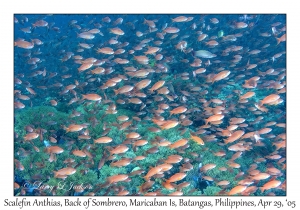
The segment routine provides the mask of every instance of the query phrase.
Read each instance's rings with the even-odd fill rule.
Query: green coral
[[[53,107],[47,106],[37,106],[35,107],[25,108],[24,110],[15,112],[15,132],[21,137],[25,136],[25,126],[30,125],[34,125],[37,127],[53,129],[57,130],[60,129],[60,126],[67,122],[68,116],[68,114],[61,112],[57,111],[57,109]],[[52,125],[46,124],[52,121],[56,123],[57,124]]]
[[[147,150],[155,146],[153,143],[156,137],[161,137],[173,143],[183,138],[188,139],[189,146],[182,155],[183,158],[189,158],[194,168],[190,171],[186,172],[187,176],[183,181],[187,181],[191,184],[182,190],[185,195],[215,195],[223,189],[215,184],[219,181],[226,180],[230,182],[229,189],[237,185],[238,181],[234,177],[241,171],[246,171],[253,162],[253,158],[263,157],[264,150],[269,153],[275,150],[270,139],[264,139],[265,147],[255,147],[255,150],[247,151],[243,152],[242,156],[234,161],[242,166],[240,169],[233,169],[228,165],[228,161],[235,152],[227,151],[226,157],[217,157],[213,153],[225,148],[214,142],[205,142],[204,146],[198,144],[190,138],[190,127],[182,134],[178,127],[158,132],[150,132],[149,127],[159,127],[150,120],[145,124],[133,121],[132,118],[136,113],[134,110],[139,107],[135,105],[119,105],[117,114],[105,114],[109,104],[97,104],[93,102],[88,105],[84,103],[76,107],[76,111],[81,113],[80,117],[69,118],[72,111],[57,107],[40,106],[40,107],[27,108],[21,111],[16,111],[15,115],[16,119],[15,130],[20,136],[15,142],[15,156],[24,166],[24,171],[14,171],[25,180],[31,180],[33,176],[41,174],[46,178],[42,181],[51,186],[58,185],[60,182],[92,184],[94,186],[105,183],[108,177],[119,174],[129,174],[134,168],[138,167],[146,172],[143,174],[130,177],[131,182],[120,182],[115,185],[122,186],[132,194],[139,192],[138,187],[145,183],[143,176],[152,168],[160,164],[169,156],[178,153],[176,149],[171,149],[168,147],[158,147],[158,152],[154,154],[146,154]],[[49,130],[61,130],[63,125],[67,126],[72,123],[80,124],[88,122],[93,116],[99,121],[95,126],[89,125],[88,128],[91,136],[91,140],[77,140],[78,132],[63,133],[65,136],[74,140],[76,143],[68,147],[64,144],[60,145],[65,151],[57,156],[56,162],[49,163],[49,154],[43,152],[46,146],[38,138],[33,140],[33,144],[40,149],[40,152],[35,152],[31,143],[21,141],[22,137],[26,134],[24,127],[31,124],[35,126],[35,128],[40,127],[49,131],[43,136],[47,141],[50,134]],[[131,145],[127,145],[130,149],[124,154],[120,154],[116,155],[116,159],[112,161],[106,161],[102,168],[98,171],[97,166],[102,157],[105,150],[120,144],[126,139],[126,135],[130,132],[136,132],[140,134],[142,138],[148,140],[148,144],[138,147],[134,152]],[[69,176],[64,180],[53,177],[53,172],[68,166],[64,162],[67,158],[71,158],[75,159],[75,163],[80,163],[75,174]],[[170,194],[176,190],[168,190],[162,187],[162,182],[170,177],[171,174],[178,173],[183,161],[174,165],[169,174],[165,173],[164,179],[151,179],[155,182],[153,186],[148,192],[153,192],[159,190],[164,194]],[[120,130],[118,125],[116,125],[117,119],[120,115],[125,115],[129,117],[137,130]],[[132,161],[130,165],[123,167],[113,167],[109,164],[125,157],[133,159],[141,154],[148,157],[140,161]],[[200,178],[203,176],[211,176],[216,180],[202,192],[197,188],[195,179]],[[83,158],[75,156],[68,150],[82,149],[89,144],[91,145],[90,151],[94,156],[92,161],[87,157]],[[240,84],[227,85],[215,98],[227,100],[228,93],[234,90],[241,90]],[[93,144],[93,140],[103,136],[103,130],[104,122],[109,131],[106,135],[113,139],[112,143],[104,144]],[[199,172],[199,164],[205,165],[213,162],[217,167],[206,172]],[[257,102],[266,96],[266,94],[256,90],[257,95],[249,100]],[[188,81],[183,81],[180,77],[171,82],[176,90],[176,85],[188,84]],[[17,153],[21,147],[32,154],[25,157],[19,157]],[[258,116],[251,112],[247,112],[248,115],[246,123],[252,123]],[[106,193],[113,195],[113,191],[107,191],[106,187],[96,192],[96,195],[102,195]],[[37,162],[44,163],[46,167],[38,168],[35,164],[31,164],[33,159]],[[259,163],[257,169],[264,172],[266,171],[266,167],[265,163]],[[66,191],[59,188],[56,192],[57,195],[65,195]],[[266,113],[264,115],[266,121],[274,119],[270,114]],[[274,133],[283,133],[282,128],[273,129]],[[164,80],[169,81],[172,79],[170,75],[165,75]],[[162,114],[167,120],[169,117],[169,111]],[[263,125],[253,125],[255,129],[261,129]],[[194,82],[200,84],[204,78],[200,78]],[[238,94],[233,94],[233,99],[238,101]],[[219,167],[226,167],[228,171],[220,171]],[[269,191],[262,193],[259,192],[254,195],[266,195]],[[154,104],[149,104],[148,109],[155,108]],[[36,123],[36,118],[42,116],[40,122]],[[51,125],[46,122],[55,121],[58,123]],[[259,182],[259,186],[262,186],[267,180]],[[192,153],[199,154],[199,158],[195,158]],[[210,99],[207,93],[203,98]],[[200,137],[205,139],[205,135],[199,135]],[[284,181],[284,177],[277,178]],[[267,108],[273,109],[274,105]],[[222,137],[216,141],[220,142]],[[92,192],[88,190],[84,192]],[[50,194],[50,190],[46,193]],[[96,113],[94,109],[98,110]]]
[[[205,190],[204,188],[204,193],[202,194],[207,195],[218,195],[216,194],[222,190],[220,187],[211,186],[208,186]]]
[[[149,59],[149,63],[148,63],[152,68],[155,67],[156,61],[155,59]]]

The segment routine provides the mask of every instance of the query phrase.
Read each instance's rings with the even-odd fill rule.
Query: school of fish
[[[16,14],[14,18],[14,107],[15,111],[14,146],[15,195],[137,195],[148,196],[171,195],[286,195],[286,23],[284,15],[120,15],[26,15]],[[76,183],[71,190],[63,191],[56,184],[61,181]],[[43,183],[43,187],[34,185],[37,180]],[[26,188],[24,182],[33,184]]]

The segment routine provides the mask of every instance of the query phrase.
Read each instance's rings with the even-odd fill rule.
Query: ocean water
[[[286,34],[286,16],[281,14],[236,14],[232,15],[206,14],[145,14],[141,15],[103,14],[70,15],[14,14],[14,107],[14,157],[15,195],[98,195],[200,195],[241,195],[245,196],[286,195]]]

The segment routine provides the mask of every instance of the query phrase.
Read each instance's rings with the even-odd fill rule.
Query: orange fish
[[[25,107],[26,106],[22,103],[18,101],[15,101],[14,104],[14,108],[21,109]]]
[[[62,176],[71,175],[75,173],[76,171],[76,169],[75,168],[67,167],[65,168],[63,168],[57,171],[54,171],[54,177]]]
[[[235,28],[238,29],[240,29],[248,27],[248,24],[243,22],[236,22],[235,24]]]
[[[57,146],[50,146],[48,147],[44,150],[48,153],[52,153],[59,154],[63,152],[64,151],[61,147]]]
[[[232,72],[228,71],[223,71],[219,73],[212,78],[212,83],[215,83],[213,82],[218,81],[224,79],[229,76],[229,74]]]
[[[66,129],[66,133],[71,132],[76,132],[82,130],[82,129],[88,127],[84,125],[71,124],[71,125],[68,126],[70,127],[66,127],[64,126],[65,131]]]
[[[280,96],[276,94],[272,94],[266,97],[261,101],[260,100],[259,106],[263,106],[265,104],[269,104],[279,99],[280,97]]]
[[[211,116],[207,119],[205,120],[206,124],[204,125],[208,125],[209,122],[212,122],[222,120],[224,117],[225,116],[221,114],[217,114],[212,116]]]
[[[93,65],[93,63],[83,63],[78,69],[79,72],[82,72],[92,67]]]
[[[109,151],[111,155],[115,154],[119,154],[124,153],[129,149],[126,145],[121,145],[123,144],[119,145],[110,151]]]
[[[207,164],[203,166],[200,168],[200,171],[205,173],[209,170],[214,169],[216,166],[216,164]]]
[[[178,121],[169,120],[167,121],[166,121],[159,127],[163,130],[165,130],[176,127],[179,123]]]
[[[145,52],[143,53],[147,55],[148,54],[154,54],[160,50],[160,48],[158,47],[149,47],[148,45],[148,50]]]
[[[225,140],[224,139],[225,144],[231,143],[237,140],[243,136],[245,132],[241,130],[237,130],[239,131],[236,131],[230,136]]]
[[[181,180],[185,178],[186,176],[186,174],[184,173],[177,173],[173,175],[165,182],[171,183],[169,182],[176,182]]]
[[[172,149],[184,146],[185,145],[188,143],[188,140],[184,139],[181,139],[177,141],[169,146],[171,149]]]
[[[183,195],[183,192],[179,191],[174,191],[176,192],[173,192],[167,195],[170,196],[179,196]]]
[[[152,81],[148,79],[144,79],[146,80],[143,80],[137,83],[135,86],[137,90],[140,90],[147,87],[151,82]]]
[[[253,180],[263,180],[268,178],[271,176],[267,173],[260,173],[252,177]]]
[[[273,167],[271,168],[267,168],[267,173],[271,175],[280,175],[281,173],[282,172],[278,169]]]
[[[252,194],[256,192],[258,188],[255,186],[251,186],[249,187],[240,194],[244,196],[250,196],[248,195]]]
[[[128,133],[126,136],[126,138],[135,139],[140,137],[140,134],[139,134],[135,132],[130,132],[132,133]]]
[[[106,48],[99,48],[97,49],[97,53],[100,53],[109,55],[114,54],[114,50],[113,49],[109,47],[104,47]]]
[[[128,175],[124,174],[120,174],[118,175],[114,175],[107,178],[107,182],[110,184],[115,183],[126,180],[127,178],[128,180]]]
[[[281,148],[286,148],[286,141],[282,141],[278,142],[275,142],[271,145],[275,145],[277,151],[278,150]]]
[[[134,56],[134,58],[138,63],[143,64],[148,64],[149,60],[150,59],[146,56]]]
[[[17,169],[21,171],[23,171],[25,168],[24,167],[20,161],[16,159],[14,159],[15,164]]]
[[[57,102],[54,100],[50,100],[51,105],[53,106],[57,106]]]
[[[191,135],[190,137],[197,143],[201,145],[204,145],[204,142],[200,137]]]
[[[116,35],[124,35],[124,31],[123,31],[119,28],[111,28],[113,29],[109,29],[111,33],[115,34]]]
[[[180,31],[180,29],[175,27],[168,27],[164,29],[164,32],[168,33],[172,33],[170,34],[175,33],[176,33]]]
[[[261,106],[258,104],[254,104],[256,108],[263,112],[268,112],[268,109],[266,107],[262,106]]]
[[[286,40],[286,34],[283,34],[280,38],[276,38],[277,42],[277,45],[282,42],[285,42]]]
[[[162,171],[161,169],[162,172],[169,171],[173,166],[171,164],[170,164],[165,163],[157,166],[160,167],[161,167]]]
[[[20,48],[27,49],[32,49],[34,47],[34,43],[25,41],[24,39],[20,40],[14,42],[14,46],[16,46]]]
[[[110,166],[115,167],[121,167],[126,166],[130,164],[132,160],[129,158],[124,158],[118,161],[114,162],[113,161],[110,165]]]
[[[188,20],[188,18],[184,16],[179,16],[177,17],[173,19],[172,18],[172,22],[184,22]]]
[[[168,182],[163,182],[162,184],[164,188],[168,189],[166,190],[171,190],[175,189],[174,185],[172,183]]]
[[[162,87],[165,83],[165,81],[163,80],[159,80],[161,81],[156,82],[149,90],[152,92]]]
[[[103,98],[97,94],[85,94],[87,95],[82,95],[82,100],[87,99],[88,100],[95,101],[99,101]]]
[[[88,39],[89,40],[94,38],[95,36],[95,35],[89,32],[83,32],[79,34],[77,34],[77,37],[83,38],[84,39]]]
[[[178,163],[184,158],[182,156],[178,155],[169,155],[171,156],[167,156],[169,157],[163,162],[171,164],[174,163]]]
[[[27,141],[29,141],[35,139],[39,137],[39,135],[40,134],[36,133],[32,132],[34,133],[28,133],[25,137],[24,135],[24,140]]]
[[[145,69],[134,72],[127,72],[128,75],[132,77],[145,78],[150,72],[147,70],[143,70]]]
[[[149,142],[146,140],[139,140],[133,143],[135,144],[132,145],[137,146],[143,146],[147,144]]]
[[[248,186],[239,185],[235,187],[230,190],[227,194],[228,195],[235,195],[241,193],[248,188],[246,187]]]
[[[260,189],[262,193],[266,190],[267,190],[278,187],[280,184],[281,186],[281,181],[275,180],[271,180],[273,181],[270,181],[264,184],[262,188],[261,186]]]
[[[104,73],[105,69],[101,67],[99,67],[90,71],[94,74],[99,74]]]
[[[99,138],[95,140],[94,139],[94,143],[108,143],[112,142],[112,138],[106,136],[104,137]]]
[[[72,154],[78,157],[86,157],[86,155],[83,151],[79,150],[74,150],[73,149]]]
[[[146,180],[149,180],[150,178],[151,177],[160,172],[161,170],[162,172],[162,167],[158,166],[157,167],[153,167],[155,168],[150,169],[146,175],[145,177],[144,175],[144,179]]]
[[[226,186],[230,184],[230,182],[226,180],[222,181],[218,181],[220,182],[216,183],[216,185],[221,186]]]
[[[127,93],[131,91],[134,87],[132,86],[126,85],[122,87],[117,90],[114,90],[115,94],[115,95]]]
[[[187,108],[183,106],[179,106],[181,107],[174,108],[174,109],[170,111],[170,116],[173,114],[179,114],[183,113],[187,111]]]
[[[262,135],[260,134],[266,134],[272,131],[272,129],[270,128],[262,128],[262,129],[258,131],[258,134]]]

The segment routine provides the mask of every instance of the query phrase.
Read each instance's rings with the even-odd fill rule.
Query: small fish
[[[234,195],[239,194],[246,190],[247,188],[247,186],[239,185],[235,187],[230,190],[227,194],[228,195]]]
[[[185,145],[188,143],[188,140],[184,139],[181,139],[177,141],[169,146],[171,149],[172,149],[184,146]]]
[[[268,190],[274,188],[275,188],[281,185],[281,181],[275,180],[271,180],[273,181],[270,181],[264,184],[262,188],[261,186],[260,189],[262,193],[266,190]]]
[[[73,174],[76,173],[76,169],[69,167],[65,167],[67,168],[63,168],[57,171],[52,172],[54,173],[54,177],[64,176],[68,176]]]
[[[197,143],[201,145],[204,145],[204,142],[200,137],[191,135],[190,137]]]
[[[179,181],[185,178],[186,176],[186,174],[184,173],[177,173],[173,175],[166,181],[168,183],[175,182]]]

